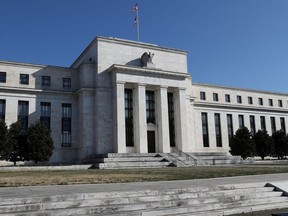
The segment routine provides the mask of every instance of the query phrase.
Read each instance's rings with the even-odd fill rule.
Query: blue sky
[[[188,51],[188,66],[194,82],[206,83],[288,93],[288,0],[139,0],[140,26],[140,41]],[[137,0],[16,0],[0,0],[0,60],[23,62],[64,66],[69,66],[90,42],[96,36],[108,36],[136,40],[136,30],[133,25],[134,13],[130,11]]]

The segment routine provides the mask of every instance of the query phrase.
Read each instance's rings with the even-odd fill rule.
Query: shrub
[[[263,161],[266,156],[272,156],[274,151],[274,141],[272,137],[266,132],[268,131],[262,130],[258,130],[258,131],[253,138],[254,138],[255,145],[256,149],[256,155],[261,157],[261,158]]]
[[[274,140],[274,155],[279,159],[283,159],[288,153],[288,143],[286,135],[284,131],[280,130],[275,132],[274,132],[272,136]]]

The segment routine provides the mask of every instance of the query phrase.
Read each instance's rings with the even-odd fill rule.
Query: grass
[[[264,174],[283,173],[288,173],[288,166],[263,166],[265,165],[257,166],[250,165],[248,166],[218,166],[200,167],[178,168],[148,169],[118,170],[83,170],[77,171],[73,170],[61,171],[0,171],[0,187],[6,187],[46,185],[56,185],[79,184],[90,184],[113,183],[133,182],[156,181],[181,180],[223,177]]]

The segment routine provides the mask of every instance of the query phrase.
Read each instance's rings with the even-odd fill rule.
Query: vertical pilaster
[[[138,84],[135,89],[134,94],[134,105],[135,109],[133,109],[134,123],[134,141],[137,153],[146,153],[148,152],[147,139],[147,132],[146,111],[146,89],[144,84]]]
[[[167,89],[167,87],[165,86],[160,86],[159,90],[157,92],[157,98],[158,98],[157,102],[158,126],[159,146],[159,152],[164,153],[169,153],[170,151],[170,145],[169,128],[168,109]]]
[[[178,88],[175,94],[175,117],[176,141],[176,145],[180,151],[181,151],[185,152],[187,148],[188,143],[187,134],[187,128],[186,109],[186,89],[182,88]]]

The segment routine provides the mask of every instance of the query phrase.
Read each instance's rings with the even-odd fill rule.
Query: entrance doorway
[[[155,131],[147,131],[147,137],[148,149],[148,153],[154,153],[156,152],[155,139]]]

